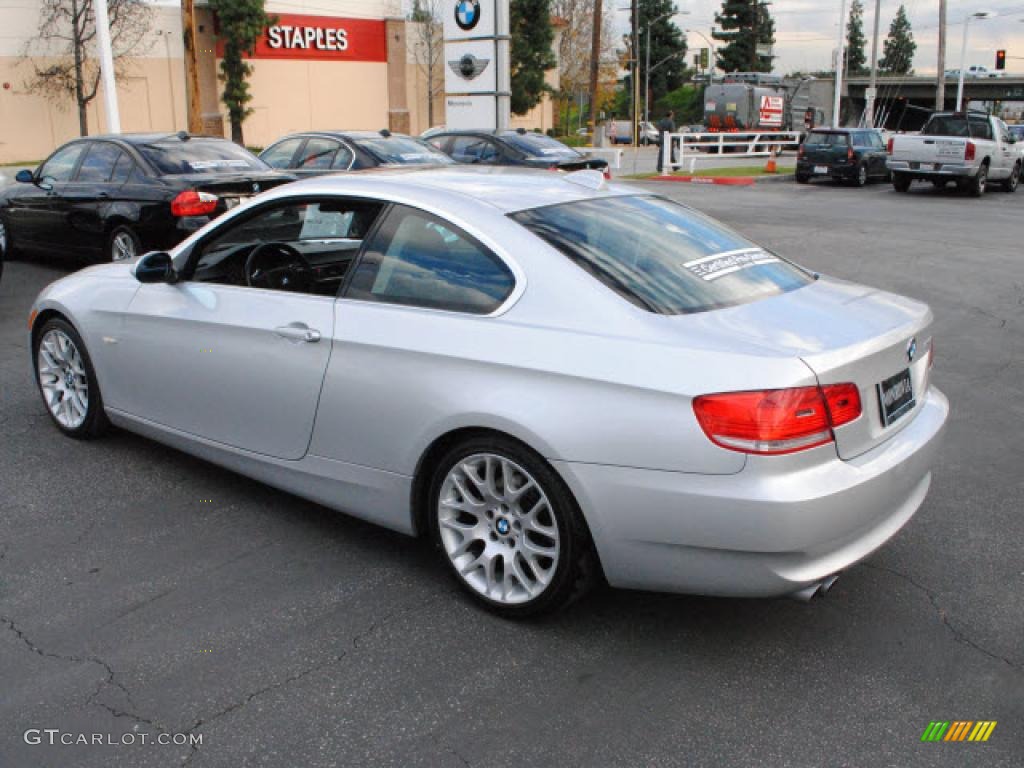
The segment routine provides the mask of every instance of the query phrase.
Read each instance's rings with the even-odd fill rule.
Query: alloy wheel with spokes
[[[112,261],[121,261],[131,259],[137,255],[138,249],[135,237],[127,230],[120,230],[114,234],[111,240],[111,257]]]
[[[524,616],[564,606],[590,588],[596,572],[596,558],[586,525],[571,493],[554,470],[540,456],[511,440],[496,438],[474,438],[448,452],[436,466],[430,493],[429,521],[435,541],[456,578],[466,590],[491,609],[508,616]]]
[[[40,340],[37,362],[39,383],[46,404],[55,420],[66,429],[77,429],[83,424],[88,413],[89,393],[88,379],[80,352],[67,334],[57,328],[45,333]]]
[[[70,437],[83,438],[95,436],[104,431],[108,425],[94,371],[83,341],[72,325],[61,317],[52,317],[33,333],[35,371],[40,392],[47,410],[60,430]]]
[[[560,548],[560,538],[551,503],[539,484],[523,467],[499,455],[484,453],[467,457],[451,468],[442,486],[438,506],[438,521],[442,543],[451,562],[465,582],[484,597],[502,604],[519,604],[538,597],[550,583],[558,563]]]

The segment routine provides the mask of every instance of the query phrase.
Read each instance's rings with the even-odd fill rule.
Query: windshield
[[[669,315],[694,313],[746,303],[797,289],[813,281],[812,274],[762,249],[717,222],[693,210],[661,198],[630,196],[573,202],[523,211],[511,216],[628,301],[651,312]]]
[[[849,141],[849,134],[837,132],[811,132],[806,137],[805,144],[809,146],[847,146]]]
[[[230,141],[214,139],[193,139],[185,141],[178,140],[139,145],[138,148],[162,175],[189,174],[217,174],[256,170],[261,171],[270,170],[269,166],[246,150]]]
[[[381,163],[390,164],[450,164],[454,162],[451,158],[425,142],[411,137],[394,136],[386,137],[379,137],[358,139],[358,145],[371,154]]]
[[[510,132],[501,135],[502,139],[517,149],[531,156],[538,157],[544,157],[558,155],[577,157],[581,156],[578,152],[556,140],[542,134]]]

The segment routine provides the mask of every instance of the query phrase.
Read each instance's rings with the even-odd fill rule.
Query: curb
[[[727,186],[750,186],[760,183],[775,183],[789,181],[793,181],[795,177],[793,174],[784,174],[775,176],[747,177],[712,177],[690,176],[653,176],[643,181],[647,181],[704,184]]]

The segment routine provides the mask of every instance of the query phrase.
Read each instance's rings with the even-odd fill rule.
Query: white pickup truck
[[[950,181],[956,182],[961,189],[979,197],[984,193],[989,181],[999,181],[1006,192],[1016,192],[1024,162],[1024,144],[1015,140],[1003,120],[981,112],[933,114],[919,135],[896,135],[889,139],[887,166],[892,175],[894,189],[906,193],[914,179],[930,180],[938,189]]]

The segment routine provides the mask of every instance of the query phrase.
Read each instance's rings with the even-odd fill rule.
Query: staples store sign
[[[251,58],[262,59],[292,59],[387,62],[385,23],[383,20],[354,19],[288,14],[275,14],[277,23],[265,29],[256,44]],[[218,41],[217,50],[218,56],[223,56],[223,44]]]

